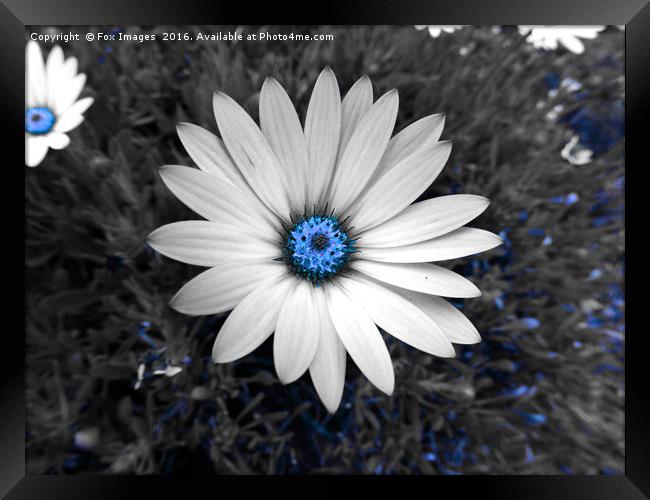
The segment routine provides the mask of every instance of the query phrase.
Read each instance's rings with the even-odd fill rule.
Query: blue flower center
[[[31,107],[26,110],[25,115],[25,131],[31,134],[36,135],[46,134],[51,131],[54,125],[56,118],[52,111],[46,107]]]
[[[285,250],[289,264],[296,273],[316,285],[321,284],[323,280],[333,277],[343,268],[349,259],[350,254],[354,252],[354,242],[343,229],[337,218],[332,216],[313,215],[299,221],[288,229]]]

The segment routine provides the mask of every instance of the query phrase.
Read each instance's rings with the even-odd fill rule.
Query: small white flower
[[[77,448],[85,450],[90,450],[94,449],[97,445],[99,440],[100,434],[98,427],[90,427],[77,431],[74,435],[74,443]]]
[[[85,74],[77,74],[77,60],[73,57],[65,59],[62,48],[58,46],[52,48],[45,63],[38,42],[28,41],[26,48],[26,77],[25,136],[25,164],[30,167],[35,167],[43,160],[49,148],[62,149],[68,146],[70,139],[66,133],[75,128],[84,120],[83,114],[94,101],[89,97],[77,100],[83,88],[86,80]]]
[[[546,114],[546,118],[550,121],[556,121],[561,113],[564,111],[564,106],[560,104],[557,105],[556,105]]]
[[[274,333],[273,345],[275,368],[281,383],[292,383],[308,370],[319,396],[331,413],[338,408],[343,391],[347,352],[368,379],[389,396],[395,387],[391,358],[378,328],[425,352],[447,358],[456,355],[451,342],[469,344],[481,341],[479,334],[467,318],[441,297],[477,297],[481,292],[466,278],[429,262],[447,260],[485,251],[501,244],[501,238],[484,230],[460,227],[484,212],[490,201],[475,195],[448,195],[412,204],[435,180],[451,153],[450,141],[438,142],[445,121],[442,115],[425,116],[391,138],[398,109],[398,91],[392,90],[373,103],[372,82],[365,76],[355,83],[342,102],[335,74],[327,67],[320,75],[314,87],[303,127],[288,95],[277,81],[268,77],[262,88],[259,107],[261,129],[234,100],[222,93],[214,93],[214,111],[222,139],[191,123],[178,125],[179,138],[200,169],[172,165],[160,168],[163,183],[186,205],[208,220],[175,222],[159,228],[148,237],[149,244],[160,253],[180,261],[210,268],[189,281],[171,300],[170,306],[187,315],[219,314],[231,310],[213,346],[213,360],[222,364],[248,355]]]
[[[590,163],[592,161],[593,151],[583,147],[579,143],[579,137],[575,134],[568,143],[564,147],[561,152],[561,156],[570,163],[574,165],[582,165]]]
[[[518,28],[520,34],[526,37],[527,42],[538,48],[549,50],[554,50],[558,48],[558,42],[571,51],[578,54],[584,52],[585,47],[581,39],[593,39],[597,37],[599,32],[605,29],[605,26],[531,26],[521,25]]]
[[[164,375],[168,377],[172,377],[176,375],[181,372],[182,372],[182,368],[175,366],[169,365],[164,369],[157,369],[153,371],[153,375]]]
[[[442,32],[448,33],[452,33],[455,31],[464,27],[464,25],[415,25],[415,28],[418,30],[428,29],[429,35],[435,38],[439,37]]]
[[[163,369],[156,369],[152,372],[152,375],[164,375],[168,377],[172,377],[183,371],[183,368],[176,366],[168,365]],[[134,389],[137,390],[141,387],[144,380],[144,376],[146,371],[146,367],[144,363],[140,363],[137,369],[137,379],[134,385]]]

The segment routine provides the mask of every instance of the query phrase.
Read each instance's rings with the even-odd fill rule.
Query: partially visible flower
[[[518,28],[520,34],[526,37],[527,42],[538,48],[549,50],[554,50],[558,48],[558,42],[572,52],[579,54],[583,52],[585,48],[581,39],[593,39],[597,37],[599,32],[605,29],[605,26],[533,26],[521,25]]]
[[[568,143],[564,147],[561,152],[562,158],[574,165],[582,165],[590,163],[592,159],[593,153],[592,151],[581,146],[579,142],[579,136],[574,135]]]
[[[415,25],[415,28],[418,30],[428,29],[429,35],[435,38],[439,37],[442,32],[448,33],[452,33],[455,31],[464,27],[464,25]]]
[[[26,93],[25,116],[25,164],[30,167],[35,167],[43,160],[49,148],[62,149],[68,146],[70,139],[66,133],[75,128],[84,120],[83,114],[93,102],[93,98],[89,97],[77,100],[84,86],[86,79],[85,74],[77,74],[77,59],[73,57],[65,59],[62,48],[58,46],[52,48],[45,63],[38,42],[29,41],[26,48]]]

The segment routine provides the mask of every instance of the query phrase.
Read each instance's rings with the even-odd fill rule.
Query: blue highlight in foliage
[[[574,204],[579,201],[579,197],[576,193],[572,192],[566,195],[557,196],[550,199],[551,202],[559,204],[563,204],[569,206]]]
[[[525,317],[520,320],[523,325],[524,326],[528,329],[530,330],[538,328],[540,325],[540,323],[538,319],[533,317]]]
[[[537,459],[536,458],[531,447],[528,444],[526,447],[526,454],[525,459],[526,463],[531,463],[535,461]]]
[[[138,332],[138,336],[146,343],[151,347],[155,349],[160,346],[150,337],[149,333],[152,327],[152,323],[148,321],[144,321],[139,325]]]
[[[554,72],[548,72],[544,77],[544,81],[546,85],[549,90],[554,90],[559,88],[560,84],[560,77],[558,73]]]
[[[590,280],[594,280],[598,279],[602,277],[602,272],[601,270],[596,268],[597,269],[594,269],[590,272],[589,277]]]
[[[595,106],[585,106],[562,117],[560,121],[567,123],[578,135],[580,144],[589,149],[596,155],[606,152],[623,139],[625,134],[624,125],[624,102],[620,100],[607,105]]]
[[[542,414],[529,413],[521,410],[513,410],[516,414],[523,418],[528,425],[535,426],[541,425],[547,422],[547,418],[546,415]]]

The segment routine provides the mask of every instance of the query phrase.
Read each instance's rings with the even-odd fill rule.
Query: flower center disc
[[[344,267],[354,249],[353,241],[343,229],[337,218],[330,216],[314,215],[299,221],[289,228],[286,240],[285,249],[289,264],[293,271],[316,285],[321,284],[323,280],[333,277]]]
[[[33,107],[27,109],[25,113],[25,131],[34,135],[39,135],[48,133],[53,127],[56,120],[55,116],[49,108],[45,107]]]

